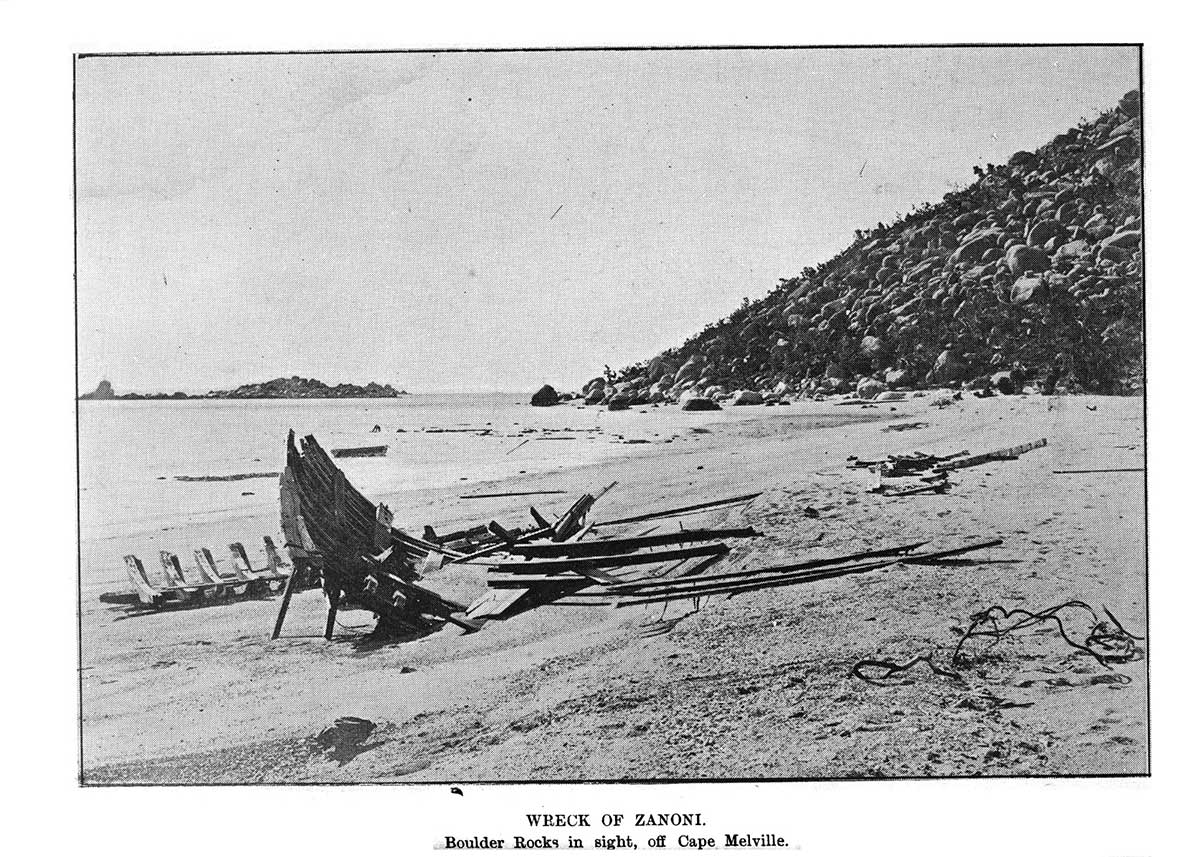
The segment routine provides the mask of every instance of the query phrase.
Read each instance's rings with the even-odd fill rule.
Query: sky
[[[575,389],[602,371],[647,359],[850,244],[855,228],[869,228],[973,181],[972,166],[999,162],[1115,105],[1138,82],[1137,49],[1107,47],[343,54],[339,55],[84,57],[76,65],[76,159],[79,388],[84,392],[109,379],[118,392],[201,392],[295,374],[334,383],[389,383],[412,392]]]

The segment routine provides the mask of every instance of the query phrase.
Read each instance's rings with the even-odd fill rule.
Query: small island
[[[182,392],[141,394],[137,393],[116,394],[110,382],[104,379],[93,392],[79,395],[79,400],[183,400],[206,399],[329,399],[394,398],[409,395],[405,390],[397,390],[391,385],[372,382],[362,386],[344,383],[330,386],[318,380],[293,376],[289,378],[279,378],[264,382],[243,385],[231,390],[214,390],[201,395],[190,395]]]

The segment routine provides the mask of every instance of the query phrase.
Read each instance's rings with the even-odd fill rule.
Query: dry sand
[[[342,629],[331,643],[320,638],[325,604],[317,591],[295,598],[282,640],[268,641],[276,599],[128,618],[119,608],[84,611],[82,672],[84,781],[89,783],[602,780],[1137,774],[1148,770],[1146,659],[1106,669],[1066,645],[1051,625],[1008,638],[964,669],[962,684],[917,668],[884,689],[849,677],[849,668],[860,658],[906,659],[929,651],[944,664],[971,615],[994,604],[1036,610],[1074,599],[1109,608],[1135,635],[1146,633],[1144,475],[1137,472],[1052,475],[1051,469],[1141,467],[1144,463],[1143,400],[1090,397],[968,398],[942,410],[929,397],[870,409],[808,403],[763,410],[763,419],[719,425],[673,442],[631,447],[629,459],[504,484],[509,491],[558,487],[576,494],[619,481],[593,512],[600,519],[759,490],[766,492],[748,507],[688,517],[686,525],[753,525],[767,535],[738,545],[722,567],[763,565],[927,539],[936,547],[1000,536],[1004,545],[973,556],[990,562],[935,566],[897,565],[882,571],[711,601],[663,635],[643,639],[637,627],[663,608],[542,608],[465,637],[452,628],[417,642],[371,648],[358,631]],[[953,473],[950,493],[889,499],[867,492],[875,477],[845,467],[846,456],[877,457],[890,452],[981,452],[1045,437],[1050,445],[1019,458]],[[526,518],[527,498],[466,501],[428,491],[385,496],[401,520],[428,520],[449,527],[492,519],[515,524]],[[315,747],[309,737],[347,714],[380,724],[354,758],[335,759]],[[482,573],[460,568],[429,579],[434,588],[468,599],[482,590]],[[341,613],[344,625],[370,627],[369,613]],[[886,423],[920,421],[928,428],[884,433]],[[1072,620],[1067,629],[1081,639],[1091,623]],[[687,602],[668,609],[668,617],[691,610]]]

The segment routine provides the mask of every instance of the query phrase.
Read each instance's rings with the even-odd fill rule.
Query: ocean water
[[[261,535],[278,533],[277,479],[262,478],[225,482],[183,482],[173,477],[282,471],[288,430],[314,435],[324,448],[388,444],[386,457],[337,460],[351,482],[371,499],[410,490],[466,485],[622,457],[637,448],[623,444],[620,438],[658,441],[699,425],[761,417],[791,409],[729,408],[719,412],[685,413],[675,406],[634,408],[623,412],[566,404],[551,408],[531,408],[527,394],[413,395],[395,399],[341,400],[302,400],[84,401],[79,408],[80,547],[85,595],[95,585],[125,580],[123,554],[137,552],[153,575],[159,548],[174,550],[187,563],[194,547],[210,546],[220,558],[229,541],[240,540],[249,548],[261,545]],[[491,429],[490,435],[426,430],[463,428]],[[573,441],[523,440],[551,436],[571,436]]]

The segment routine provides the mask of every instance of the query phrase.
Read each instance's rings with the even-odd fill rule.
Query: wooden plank
[[[821,568],[877,558],[900,557],[926,544],[926,541],[860,552],[853,554],[802,561],[795,563],[758,569],[749,569],[699,577],[689,576],[686,581],[698,581],[733,580],[759,575],[776,574]],[[651,586],[662,586],[681,581],[677,579],[667,580],[658,580],[629,582],[617,585],[616,590],[635,591]]]
[[[566,571],[584,572],[588,569],[610,567],[622,567],[664,562],[687,558],[703,556],[723,555],[729,551],[729,547],[721,543],[645,553],[590,557],[583,559],[534,560],[525,562],[502,562],[489,566],[498,571],[519,574],[543,574]]]
[[[591,579],[585,575],[572,573],[541,575],[512,575],[501,577],[488,577],[487,584],[489,588],[498,589],[515,589],[522,588],[527,589],[541,586],[556,585],[568,581],[576,581],[581,582]]]
[[[581,592],[578,597],[597,598],[640,598],[673,595],[683,596],[712,594],[746,588],[763,588],[775,581],[784,580],[799,581],[809,578],[822,579],[831,572],[846,573],[883,567],[898,562],[893,558],[883,558],[877,560],[823,568],[772,574],[759,574],[746,578],[722,579],[718,576],[701,576],[663,582],[659,584],[630,590],[615,588],[606,588]]]
[[[458,499],[474,499],[499,498],[523,496],[546,495],[559,495],[568,493],[564,490],[531,490],[527,491],[521,491],[490,493],[483,493],[464,495],[460,495]]]
[[[506,550],[510,546],[503,542],[498,542],[472,553],[452,558],[447,564],[455,564],[468,563],[474,560],[485,557],[496,552]],[[515,543],[519,544],[548,536],[552,532],[548,529],[538,529],[518,538]]]
[[[539,543],[512,546],[508,552],[527,558],[574,557],[600,556],[647,548],[724,538],[751,538],[762,534],[751,528],[730,528],[726,529],[708,529],[686,530],[650,536],[623,538],[587,542]]]
[[[714,595],[735,595],[760,590],[821,581],[851,574],[863,573],[893,565],[895,561],[881,561],[842,568],[829,569],[767,579],[750,583],[715,586],[706,590],[695,590],[679,593],[668,593],[620,601],[615,606],[622,607],[689,599]]]
[[[1113,468],[1091,469],[1076,469],[1052,470],[1052,474],[1081,474],[1104,473],[1129,472],[1145,472],[1145,467],[1130,467],[1128,468]]]
[[[689,512],[750,501],[760,496],[762,491],[750,494],[718,500],[705,502],[682,507],[596,523],[595,527],[600,527],[644,521]]]

